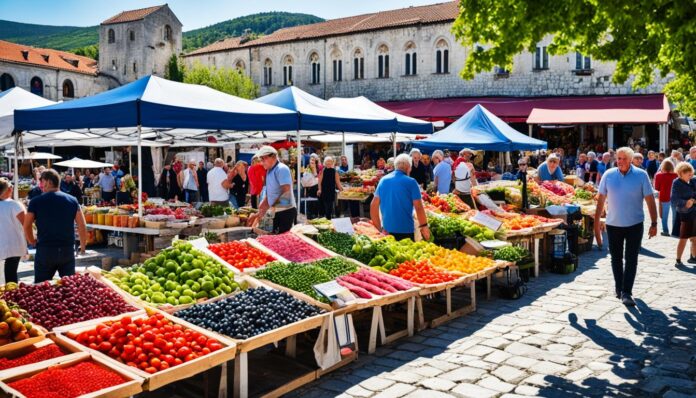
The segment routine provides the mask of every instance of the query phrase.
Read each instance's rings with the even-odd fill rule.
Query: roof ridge
[[[105,20],[101,23],[102,25],[126,22],[138,20],[142,19],[154,12],[168,5],[167,3],[164,4],[141,8],[129,10],[124,10],[115,15]],[[135,13],[135,15],[129,19],[120,20],[120,18],[130,13]],[[138,13],[144,13],[141,15]]]

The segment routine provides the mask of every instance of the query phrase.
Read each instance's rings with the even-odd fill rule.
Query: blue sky
[[[96,25],[107,18],[124,10],[140,8],[168,3],[183,24],[185,31],[209,25],[236,17],[266,11],[282,11],[306,13],[329,19],[372,12],[440,2],[445,0],[234,0],[121,0],[117,1],[89,0],[0,0],[0,19],[22,22],[51,25],[87,26]]]

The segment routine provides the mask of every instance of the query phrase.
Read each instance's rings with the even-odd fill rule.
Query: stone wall
[[[180,54],[182,47],[182,25],[168,7],[164,7],[149,15],[142,20],[125,23],[104,25],[100,26],[99,57],[99,69],[101,73],[112,77],[122,84],[128,83],[148,74],[163,76],[168,61],[172,54]],[[165,40],[165,26],[170,26],[172,34],[170,40]],[[115,43],[108,43],[109,30],[114,30]]]
[[[28,65],[18,64],[0,61],[0,75],[7,73],[11,76],[14,81],[16,87],[20,87],[30,92],[30,85],[31,81],[34,77],[38,77],[43,83],[43,97],[54,101],[67,100],[73,99],[63,97],[63,84],[66,79],[71,81],[74,89],[74,98],[76,98],[93,95],[108,89],[108,83],[96,76],[60,70],[36,67]]]
[[[243,64],[244,70],[261,86],[264,82],[264,64],[270,59],[273,85],[262,87],[261,95],[283,88],[283,60],[292,57],[294,85],[315,95],[327,98],[336,96],[349,97],[361,95],[379,101],[468,96],[522,96],[608,95],[661,92],[667,79],[658,78],[654,84],[636,91],[632,90],[630,81],[620,85],[613,84],[610,79],[616,65],[592,60],[592,71],[580,76],[575,71],[576,53],[548,57],[548,70],[533,70],[534,54],[525,52],[515,57],[515,66],[508,76],[488,72],[480,74],[470,81],[461,80],[459,73],[465,62],[468,50],[456,43],[450,31],[450,24],[446,23],[362,33],[324,39],[284,43],[185,57],[188,66],[197,61],[207,65],[233,67]],[[390,78],[378,78],[378,49],[382,46],[388,47],[390,59]],[[436,74],[435,54],[438,47],[449,51],[449,73]],[[314,53],[318,54],[321,67],[321,84],[311,84],[310,56]],[[353,55],[358,48],[364,55],[364,79],[354,80]],[[417,74],[405,76],[405,56],[407,49],[417,53]],[[343,80],[338,82],[332,81],[332,59],[339,59],[342,63]],[[538,45],[545,46],[551,41],[550,36]]]

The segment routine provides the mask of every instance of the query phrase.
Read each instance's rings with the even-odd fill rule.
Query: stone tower
[[[149,74],[158,75],[163,77],[168,60],[174,54],[180,54],[182,50],[182,24],[168,6],[164,5],[122,12],[102,22],[100,28],[99,53],[99,73],[110,81],[109,86],[114,87],[130,82]]]

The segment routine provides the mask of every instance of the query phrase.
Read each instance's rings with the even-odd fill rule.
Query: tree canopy
[[[591,0],[460,0],[460,13],[451,30],[461,45],[475,49],[468,58],[460,76],[469,79],[478,73],[492,70],[495,66],[512,67],[514,55],[526,50],[533,52],[537,43],[549,35],[554,35],[548,50],[550,54],[562,54],[575,51],[602,61],[617,61],[613,81],[622,84],[634,76],[633,88],[645,87],[657,77],[673,73],[674,77],[666,86],[665,91],[672,102],[676,103],[681,111],[696,116],[696,2],[684,0],[671,1],[655,0],[615,0],[611,1]]]
[[[248,76],[242,71],[234,68],[205,66],[198,62],[190,68],[186,68],[183,79],[185,83],[197,84],[204,85],[223,92],[240,97],[249,99],[253,99],[257,97],[259,93],[259,86]]]

